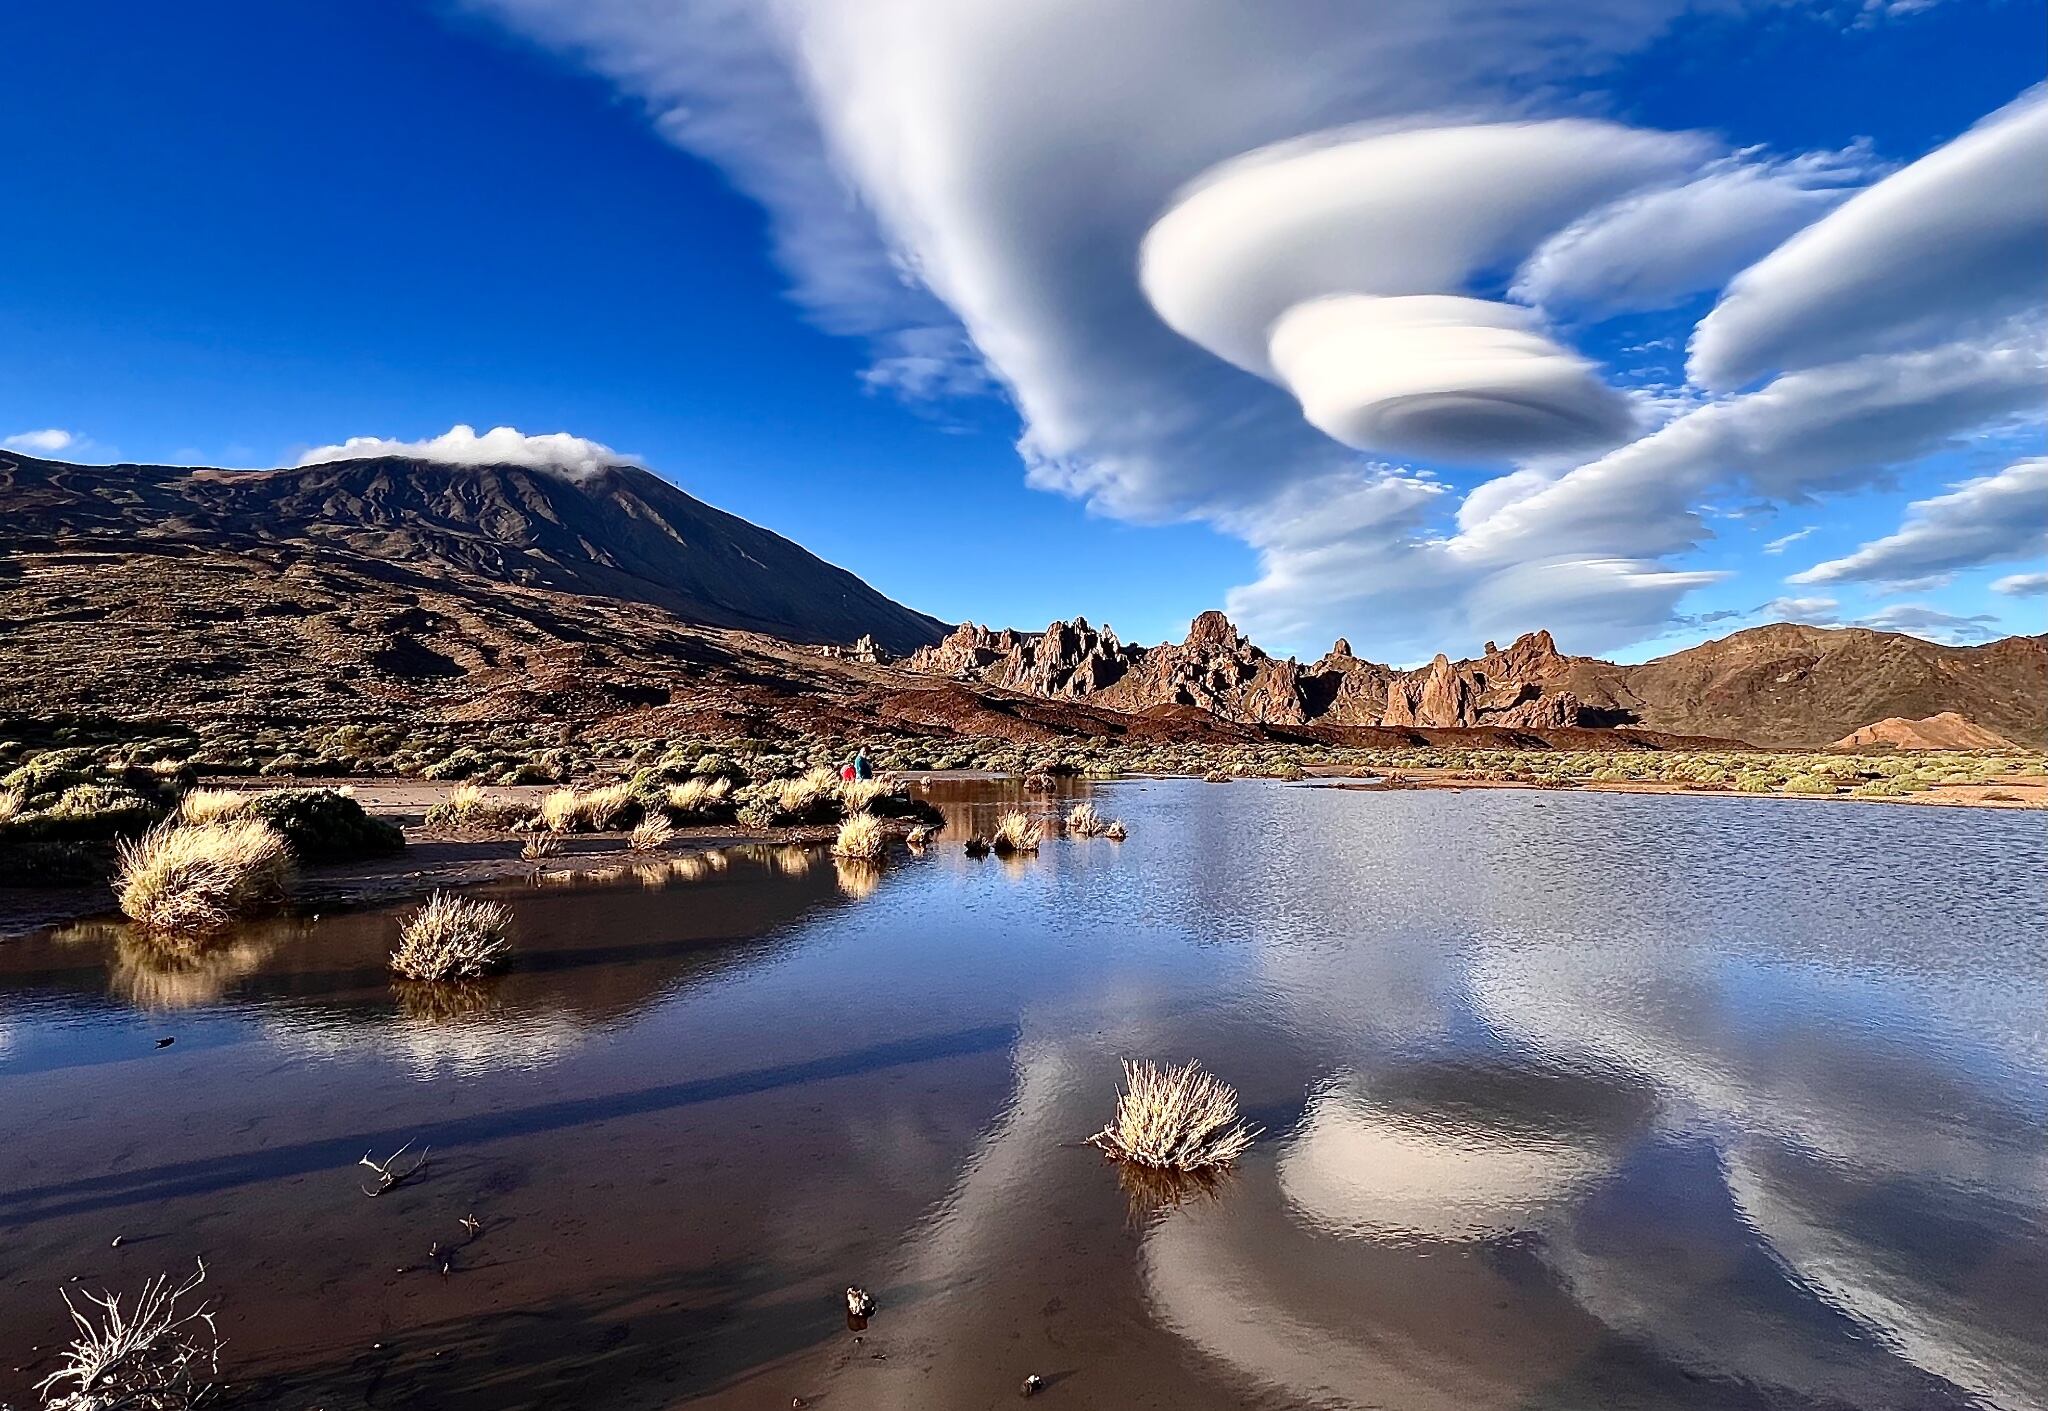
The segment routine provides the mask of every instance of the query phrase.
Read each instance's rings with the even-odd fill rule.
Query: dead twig
[[[359,1161],[359,1165],[370,1169],[378,1175],[377,1188],[360,1187],[365,1195],[374,1198],[416,1174],[427,1165],[431,1147],[423,1148],[413,1165],[402,1170],[397,1169],[396,1164],[412,1145],[410,1140],[381,1163],[373,1160],[368,1150]]]

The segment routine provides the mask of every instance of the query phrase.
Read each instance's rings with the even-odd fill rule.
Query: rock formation
[[[964,623],[936,645],[917,650],[904,664],[907,670],[968,680],[1052,698],[1076,699],[1092,695],[1122,680],[1142,653],[1142,649],[1123,645],[1106,623],[1099,631],[1080,617],[1070,622],[1054,622],[1037,635]]]
[[[1196,616],[1184,641],[1146,648],[1122,644],[1108,628],[1092,629],[1084,619],[1054,623],[1037,635],[964,624],[938,644],[918,651],[905,662],[907,669],[1056,698],[1085,698],[1109,708],[1136,713],[1164,705],[1192,706],[1237,723],[1289,726],[1316,723],[1448,728],[1484,726],[1559,728],[1583,724],[1587,713],[1578,695],[1560,685],[1577,659],[1562,656],[1547,631],[1527,634],[1503,651],[1490,642],[1480,659],[1455,662],[1440,653],[1427,667],[1406,673],[1356,657],[1345,639],[1311,666],[1272,657],[1246,639],[1223,613],[1211,610]]]

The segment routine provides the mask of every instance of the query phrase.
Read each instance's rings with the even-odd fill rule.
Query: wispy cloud
[[[1817,526],[1808,526],[1767,542],[1763,547],[1763,552],[1770,554],[1780,554],[1792,544],[1801,541],[1814,533]]]
[[[1848,556],[1827,561],[1790,576],[1788,582],[1812,584],[1858,581],[1931,587],[1955,572],[1977,566],[2034,557],[2048,547],[2048,457],[2021,460],[1994,475],[1971,480],[1942,495],[1910,503],[1901,527],[1892,534],[1865,544]]]

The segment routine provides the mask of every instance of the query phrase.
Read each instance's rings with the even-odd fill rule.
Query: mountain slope
[[[373,458],[266,471],[235,471],[135,465],[83,466],[0,453],[0,502],[6,503],[8,539],[173,541],[219,547],[256,543],[321,545],[429,571],[438,565],[509,583],[662,606],[687,622],[756,631],[799,642],[851,642],[867,632],[897,653],[939,640],[945,625],[905,607],[778,535],[703,503],[646,470],[623,464],[580,478],[521,466],[470,467],[398,458]]]
[[[1729,734],[1758,744],[1815,747],[1827,745],[1866,725],[1894,716],[1913,720],[1950,712],[2013,740],[2037,746],[2048,740],[2048,637],[2013,637],[1975,647],[1949,647],[1906,635],[1861,628],[1825,628],[1777,624],[1746,630],[1633,667],[1586,661],[1563,679],[1583,700],[1624,710],[1645,727],[1682,733]]]

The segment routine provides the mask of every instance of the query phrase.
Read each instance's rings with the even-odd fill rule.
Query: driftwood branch
[[[396,1186],[416,1174],[426,1166],[431,1148],[423,1148],[412,1165],[400,1169],[397,1164],[413,1144],[409,1141],[379,1164],[367,1150],[358,1164],[375,1172],[378,1178],[375,1188],[361,1187],[365,1195],[373,1198]]]

